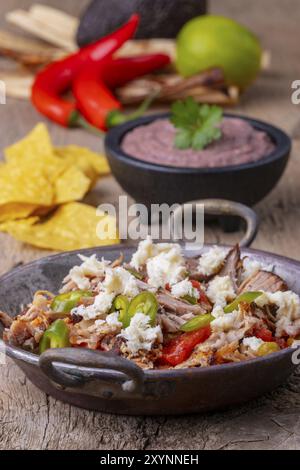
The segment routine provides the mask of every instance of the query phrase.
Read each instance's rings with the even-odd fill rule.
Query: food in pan
[[[225,117],[213,126],[211,124],[212,110],[221,109],[215,106],[197,105],[202,113],[205,109],[211,110],[207,120],[197,134],[194,134],[192,143],[188,142],[190,129],[195,127],[195,122],[179,123],[173,119],[162,118],[145,125],[136,127],[125,135],[122,145],[122,149],[126,154],[143,161],[167,166],[191,168],[216,168],[255,162],[272,153],[276,146],[265,132],[256,130],[249,123],[242,119]],[[211,138],[213,129],[218,131],[215,137]],[[193,115],[189,111],[189,118]],[[203,131],[208,128],[208,132]],[[179,125],[181,133],[179,134]],[[199,143],[201,145],[192,145]]]
[[[40,354],[50,348],[79,347],[102,351],[109,351],[133,361],[141,367],[148,369],[201,367],[247,360],[263,356],[300,343],[300,305],[299,296],[290,290],[285,281],[274,272],[277,266],[264,266],[256,260],[246,256],[242,258],[238,245],[229,250],[216,246],[208,248],[199,258],[185,257],[179,244],[155,243],[148,238],[141,242],[128,264],[121,256],[112,262],[96,256],[79,256],[81,264],[74,266],[63,280],[62,287],[58,294],[42,290],[36,292],[31,303],[13,320],[6,313],[1,312],[0,319],[6,328],[3,337],[6,342]]]

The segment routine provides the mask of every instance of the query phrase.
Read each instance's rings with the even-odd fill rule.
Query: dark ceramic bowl
[[[276,145],[275,150],[269,155],[256,162],[232,166],[213,168],[182,168],[145,162],[126,154],[120,147],[125,134],[138,126],[148,124],[159,118],[168,117],[168,113],[144,117],[110,129],[105,140],[105,149],[112,172],[123,189],[138,202],[148,206],[153,203],[165,203],[169,204],[186,202],[192,200],[211,198],[220,198],[240,202],[250,206],[254,205],[267,195],[274,187],[280,178],[287,164],[291,148],[291,139],[281,130],[267,123],[241,116],[224,114],[229,117],[237,117],[247,121],[257,130],[265,131]]]
[[[41,357],[13,346],[6,346],[6,352],[18,365],[32,382],[43,391],[62,401],[85,408],[123,414],[142,415],[180,414],[213,410],[238,404],[257,397],[273,389],[286,380],[296,366],[292,360],[293,349],[289,348],[267,356],[247,361],[203,368],[195,368],[176,370],[143,370],[126,359],[103,352],[73,348],[48,350]],[[77,252],[69,252],[41,259],[2,276],[0,284],[0,309],[7,312],[13,317],[18,313],[21,305],[30,301],[34,292],[39,289],[57,291],[63,278],[74,264],[78,264]],[[251,249],[242,249],[242,255],[249,255],[265,264],[275,264],[275,272],[284,277],[291,289],[300,294],[300,263],[282,257]],[[120,246],[112,248],[97,248],[80,251],[86,255],[96,254],[112,260],[119,256]],[[127,261],[132,254],[134,248],[125,248],[124,253]],[[3,330],[0,326],[0,337]],[[0,339],[0,347],[4,343]]]

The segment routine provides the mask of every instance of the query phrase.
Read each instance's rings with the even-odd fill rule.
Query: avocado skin
[[[174,38],[185,23],[192,18],[206,13],[207,0],[93,0],[86,10],[83,12],[78,30],[76,39],[79,46],[81,47],[90,43],[108,34],[126,22],[132,13],[140,13],[140,24],[137,33],[135,37],[139,39],[160,38]]]

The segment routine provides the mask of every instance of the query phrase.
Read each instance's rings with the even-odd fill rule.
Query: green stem
[[[160,94],[160,90],[155,92],[154,92],[147,97],[140,105],[135,111],[127,116],[128,120],[132,120],[137,118],[143,115],[149,108],[155,100],[159,95]]]
[[[140,105],[133,113],[126,115],[118,110],[112,111],[108,114],[106,122],[108,128],[136,119],[142,116],[149,108],[153,102],[159,95],[160,91],[156,91],[149,95]]]

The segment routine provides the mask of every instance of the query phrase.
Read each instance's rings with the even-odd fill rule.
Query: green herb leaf
[[[181,149],[185,149],[192,148],[196,150],[201,150],[208,146],[212,142],[220,139],[222,135],[219,125],[223,116],[223,109],[216,105],[198,104],[192,97],[188,97],[185,101],[178,101],[174,103],[171,108],[171,121],[177,130],[175,138],[175,147]]]

